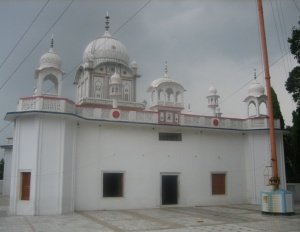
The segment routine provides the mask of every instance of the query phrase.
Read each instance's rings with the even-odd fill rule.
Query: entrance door
[[[162,205],[167,205],[178,204],[178,175],[161,175],[162,179],[161,183],[162,183],[161,189],[162,197]]]

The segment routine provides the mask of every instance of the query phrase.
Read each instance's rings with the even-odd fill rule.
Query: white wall
[[[263,177],[265,166],[270,164],[268,132],[259,130],[245,133],[233,130],[229,131],[159,126],[151,126],[128,124],[103,123],[80,120],[78,124],[69,117],[53,115],[34,117],[25,117],[17,119],[16,124],[13,155],[11,197],[10,213],[15,214],[57,214],[70,212],[78,210],[120,209],[161,207],[161,174],[168,173],[177,174],[179,178],[179,201],[178,205],[187,206],[238,203],[259,203],[260,192],[266,189]],[[102,198],[102,172],[124,172],[124,196],[119,198]],[[213,172],[226,172],[226,194],[217,196],[211,194],[211,176]],[[32,171],[30,201],[20,201],[20,171]],[[182,132],[182,141],[159,141],[158,132]],[[281,155],[280,160],[280,171],[284,170],[284,161]],[[282,142],[279,142],[279,153],[283,154]]]
[[[39,138],[39,119],[35,117],[23,117],[16,120],[14,135],[13,145],[12,166],[11,178],[10,201],[10,208],[9,210],[10,214],[31,215],[35,214],[36,182],[36,176],[37,150]],[[31,179],[30,200],[26,201],[20,200],[20,172],[27,171],[31,172]]]
[[[11,200],[10,209],[11,214],[27,215],[60,214],[64,212],[73,212],[74,204],[74,199],[73,195],[74,191],[73,171],[74,141],[73,137],[74,135],[72,121],[66,122],[63,117],[49,116],[31,117],[24,117],[17,120],[15,133],[12,172]],[[20,171],[30,171],[31,174],[30,201],[20,201]]]
[[[63,120],[47,117],[49,118],[42,117],[40,125],[39,147],[38,154],[38,174],[39,172],[37,183],[37,200],[36,214],[56,214],[61,212],[61,194],[62,190],[63,160],[63,153],[64,129],[64,125]]]
[[[36,214],[41,215],[46,214],[58,214],[72,212],[74,211],[74,167],[73,159],[74,153],[74,148],[75,126],[72,121],[59,117],[52,117],[48,116],[42,118],[40,138],[39,162],[38,166],[40,175],[38,181],[39,185],[38,194],[39,198],[37,199],[38,205]]]
[[[76,196],[75,209],[80,210],[113,209],[118,208],[140,208],[159,207],[161,203],[161,173],[179,173],[179,205],[200,205],[246,202],[246,183],[244,149],[244,138],[240,132],[211,132],[205,131],[201,133],[197,130],[187,130],[183,132],[183,141],[179,142],[163,141],[158,140],[158,130],[151,127],[130,127],[113,125],[109,126],[100,126],[90,123],[81,124],[77,129],[78,133],[77,137]],[[123,198],[102,198],[102,171],[121,171],[125,173],[124,189],[125,193]],[[227,172],[227,194],[223,196],[211,196],[211,172]],[[171,129],[166,130],[162,129],[163,132],[167,132]]]
[[[64,148],[63,153],[64,157],[63,164],[63,178],[62,187],[63,191],[62,200],[62,213],[74,212],[75,183],[75,159],[76,139],[75,141],[76,135],[76,129],[75,122],[71,121],[64,121],[65,125],[64,136],[64,140],[63,144]]]
[[[272,189],[272,187],[268,185],[268,178],[272,177],[272,172],[271,167],[266,167],[271,165],[271,153],[269,133],[266,129],[263,131],[256,131],[248,132],[245,143],[245,153],[247,184],[247,199],[249,203],[256,204],[260,204],[260,193],[263,191],[268,191]],[[277,151],[278,167],[281,183],[280,188],[286,189],[285,182],[285,177],[284,154],[283,147],[282,132],[277,132],[276,136],[277,146]],[[268,177],[264,175],[269,174],[269,177]]]

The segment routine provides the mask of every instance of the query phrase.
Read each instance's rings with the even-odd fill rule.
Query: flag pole
[[[263,8],[262,0],[257,0],[258,6],[259,23],[260,27],[260,34],[263,54],[264,68],[266,86],[267,94],[267,99],[268,103],[267,105],[268,110],[269,130],[270,134],[271,154],[272,172],[272,176],[269,181],[273,187],[275,191],[279,188],[280,180],[278,173],[277,155],[276,148],[276,138],[274,126],[274,116],[273,111],[272,96],[270,76],[269,67],[268,55],[266,37],[264,21]]]

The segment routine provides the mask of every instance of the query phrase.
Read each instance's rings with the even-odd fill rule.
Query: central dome
[[[94,63],[94,67],[104,62],[114,62],[122,64],[126,66],[130,65],[129,64],[129,58],[128,54],[127,49],[121,42],[116,39],[112,37],[108,31],[105,31],[104,35],[101,37],[89,43],[85,50],[83,54],[83,62],[86,63],[93,61]]]

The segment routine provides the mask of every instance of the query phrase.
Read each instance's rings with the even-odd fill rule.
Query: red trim
[[[219,124],[219,119],[215,118],[215,120],[214,118],[212,122],[214,126],[218,126]]]
[[[112,112],[112,116],[115,118],[119,118],[120,116],[120,112],[117,110],[116,110]]]

